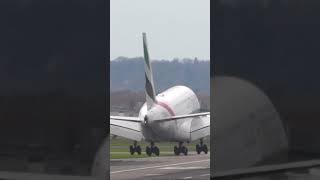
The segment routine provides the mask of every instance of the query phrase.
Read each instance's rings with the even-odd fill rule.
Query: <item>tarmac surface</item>
[[[189,152],[188,156],[181,155],[179,156],[164,156],[160,157],[140,158],[128,159],[114,160],[110,160],[110,179],[113,180],[151,180],[149,179],[162,180],[188,179],[205,180],[210,180],[210,154],[203,154],[198,155],[194,152]]]

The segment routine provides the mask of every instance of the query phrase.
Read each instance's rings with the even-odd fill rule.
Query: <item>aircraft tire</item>
[[[201,148],[199,144],[197,144],[196,147],[197,154],[200,154],[201,152]]]
[[[137,151],[138,155],[141,155],[141,147],[139,146],[136,147],[136,153]]]
[[[149,156],[151,156],[152,152],[150,147],[148,145],[146,148],[146,154]]]
[[[178,147],[176,146],[174,146],[174,153],[175,155],[179,155],[180,153],[180,151]]]
[[[130,144],[129,150],[131,155],[133,155],[135,151],[134,150],[133,146],[131,145]]]
[[[188,154],[188,148],[187,147],[183,147],[183,153],[186,157]]]
[[[154,154],[157,156],[161,155],[160,154],[160,151],[158,147],[156,145],[153,149]]]
[[[208,149],[206,144],[203,145],[203,150],[205,153],[206,155],[208,153]]]

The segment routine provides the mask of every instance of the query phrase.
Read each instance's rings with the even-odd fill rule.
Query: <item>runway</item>
[[[194,152],[190,152],[188,156],[166,156],[160,157],[140,158],[131,159],[113,160],[110,161],[110,174],[111,180],[145,180],[154,179],[158,180],[171,179],[189,179],[206,180],[210,179],[210,157],[209,152],[207,155],[203,154],[198,155]]]

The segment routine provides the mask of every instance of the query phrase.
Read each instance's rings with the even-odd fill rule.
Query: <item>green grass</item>
[[[147,142],[138,142],[138,145],[140,145],[142,149],[142,153],[139,156],[136,152],[133,156],[129,152],[129,146],[133,144],[133,141],[118,137],[116,138],[111,140],[110,145],[110,159],[114,159],[135,158],[143,158],[148,157],[145,152],[145,148],[150,144]],[[173,150],[174,146],[178,144],[177,143],[171,142],[163,142],[159,143],[155,144],[160,148],[160,156],[172,156],[174,155]],[[188,144],[186,142],[185,144],[188,148],[189,151],[195,151],[196,144],[200,143],[198,142],[200,141],[195,141]],[[210,141],[211,140],[208,139],[204,140],[204,143],[208,145],[208,148],[210,148]]]

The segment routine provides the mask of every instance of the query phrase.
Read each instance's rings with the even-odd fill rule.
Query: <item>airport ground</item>
[[[167,156],[144,158],[115,159],[110,161],[110,176],[112,180],[126,180],[128,179],[133,180],[166,179],[193,179],[202,180],[200,179],[208,180],[210,177],[210,153],[206,154],[203,153],[199,155],[195,152],[191,152],[188,156],[179,155],[181,156]]]
[[[184,145],[188,146],[188,156],[183,155],[175,156],[172,150],[177,143],[165,142],[156,144],[160,149],[160,157],[153,155],[150,157],[145,154],[145,147],[150,144],[147,142],[138,142],[142,149],[141,155],[135,154],[130,156],[129,147],[133,143],[133,141],[118,137],[110,141],[110,176],[112,180],[133,179],[131,180],[140,179],[142,180],[155,179],[210,179],[210,151],[207,155],[202,152],[199,156],[195,150],[196,145],[199,141],[192,142]],[[205,139],[204,141],[210,149],[210,139]]]

